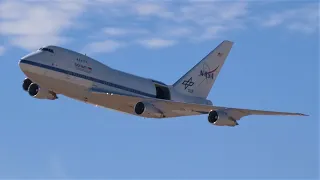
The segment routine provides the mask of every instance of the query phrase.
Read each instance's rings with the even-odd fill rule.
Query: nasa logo
[[[215,70],[209,71],[201,70],[199,76],[202,76],[206,78],[207,79],[214,79],[214,74],[216,70],[217,70],[219,66],[214,69]]]
[[[192,82],[192,78],[191,76],[188,80],[184,80],[182,83],[182,85],[186,86],[183,88],[187,89],[189,87],[193,86],[194,84],[193,80]]]
[[[209,72],[201,70],[200,73],[201,74],[198,76],[203,76],[207,79],[213,79],[214,75],[213,77],[213,72]]]

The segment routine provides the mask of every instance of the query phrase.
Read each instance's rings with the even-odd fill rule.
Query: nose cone
[[[18,64],[21,70],[24,71],[26,66],[27,59],[25,55],[24,57],[23,57],[19,60]]]
[[[21,58],[18,63],[19,66],[22,71],[24,71],[24,65],[25,67],[24,61],[26,61],[22,58]]]
[[[18,64],[21,70],[24,72],[27,70],[27,66],[31,63],[32,63],[33,57],[32,59],[33,53],[32,53],[30,54],[29,54],[23,57],[19,60]]]

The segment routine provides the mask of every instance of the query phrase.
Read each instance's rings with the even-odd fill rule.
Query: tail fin
[[[197,64],[176,82],[173,84],[173,88],[178,92],[196,97],[207,98],[208,95],[221,69],[232,47],[233,42],[225,40],[221,43],[212,51]]]

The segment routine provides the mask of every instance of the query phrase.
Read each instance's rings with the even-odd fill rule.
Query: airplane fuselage
[[[100,89],[108,90],[110,92],[142,97],[164,99],[182,102],[194,103],[212,105],[211,101],[203,98],[198,98],[179,93],[174,90],[171,85],[169,86],[161,82],[120,71],[107,66],[102,63],[82,54],[63,48],[55,46],[47,46],[36,51],[20,59],[19,65],[24,74],[34,83],[39,85],[40,89],[55,95],[59,93],[68,97],[88,103],[132,114],[136,114],[133,110],[133,105],[128,106],[126,102],[121,102],[120,100],[110,97],[102,98],[90,92],[91,89],[99,90]],[[43,92],[42,95],[37,98],[46,99],[55,99],[56,96],[51,96],[54,98],[47,98]]]
[[[285,115],[306,116],[306,114],[285,112],[248,109],[226,107],[213,105],[207,98],[216,79],[233,45],[233,42],[225,40],[209,53],[198,63],[171,85],[167,85],[161,82],[131,74],[118,70],[112,68],[85,55],[63,48],[56,46],[46,46],[21,58],[19,62],[19,67],[27,77],[23,81],[22,88],[34,98],[55,100],[61,95],[98,106],[143,117],[154,118],[165,118],[207,114],[207,119],[209,123],[217,126],[237,126],[240,119],[245,116],[252,115]],[[146,69],[153,65],[146,62]]]

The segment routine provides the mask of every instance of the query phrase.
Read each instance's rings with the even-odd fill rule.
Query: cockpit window
[[[46,48],[41,48],[38,50],[43,51],[47,51],[51,53],[55,53],[54,52],[52,49]]]

